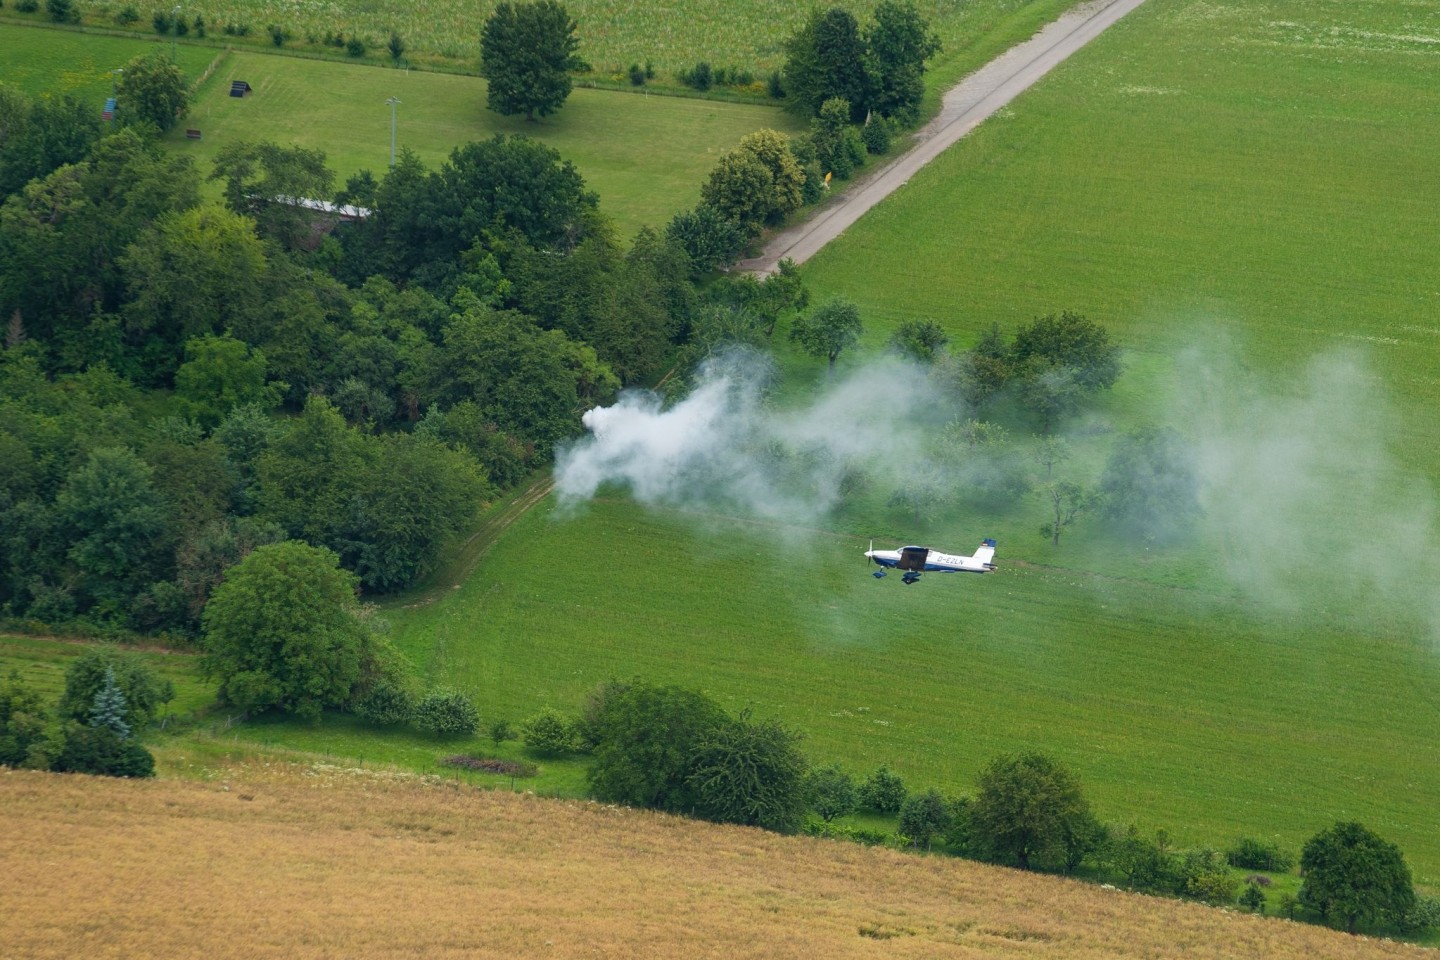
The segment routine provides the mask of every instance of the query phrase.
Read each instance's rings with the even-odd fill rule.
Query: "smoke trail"
[[[614,406],[589,411],[583,419],[591,434],[561,450],[557,457],[556,490],[563,505],[592,498],[604,484],[624,485],[638,502],[654,505],[731,510],[748,516],[790,522],[811,522],[833,508],[842,496],[848,479],[859,473],[876,478],[899,478],[908,463],[923,456],[927,390],[914,387],[925,382],[924,372],[892,358],[872,363],[825,388],[809,405],[790,411],[775,411],[763,399],[774,370],[768,357],[750,350],[734,350],[707,362],[699,372],[695,390],[669,409],[650,391],[626,391]]]

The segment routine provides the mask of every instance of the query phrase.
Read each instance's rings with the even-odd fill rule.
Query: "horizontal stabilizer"
[[[973,559],[983,564],[991,564],[996,551],[996,541],[987,537],[973,555]]]

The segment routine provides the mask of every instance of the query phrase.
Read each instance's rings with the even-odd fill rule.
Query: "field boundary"
[[[872,208],[907,183],[912,176],[1117,21],[1142,4],[1145,0],[1097,0],[1066,12],[1028,40],[1014,46],[968,76],[944,95],[941,112],[913,136],[911,146],[883,167],[857,181],[812,216],[770,237],[759,256],[739,261],[735,269],[761,276],[775,273],[782,258],[804,263]]]

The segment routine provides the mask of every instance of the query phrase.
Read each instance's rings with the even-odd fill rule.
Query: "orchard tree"
[[[853,778],[837,766],[833,765],[813,770],[805,777],[805,795],[810,808],[828,825],[835,819],[853,813],[858,803],[858,794]]]
[[[907,791],[902,778],[892,772],[884,765],[874,771],[858,788],[858,799],[861,807],[883,814],[895,814],[900,810],[907,796]]]
[[[909,838],[915,846],[923,845],[928,851],[934,838],[946,834],[952,825],[953,816],[951,806],[937,790],[931,789],[923,793],[913,794],[906,799],[900,808],[898,825],[900,833]]]
[[[1049,519],[1040,529],[1041,535],[1051,538],[1052,546],[1058,547],[1064,529],[1074,524],[1094,503],[1094,496],[1080,484],[1067,480],[1052,480],[1042,484],[1038,489],[1046,505]]]
[[[907,359],[923,364],[931,364],[941,355],[950,339],[939,322],[929,319],[911,318],[901,322],[889,339],[888,346],[891,351]]]
[[[1012,861],[1022,869],[1030,869],[1034,861],[1057,867],[1069,863],[1093,818],[1076,777],[1057,761],[1034,752],[998,757],[989,764],[979,777],[979,790],[972,805],[974,827],[978,838],[997,859]]]
[[[525,114],[528,121],[549,115],[561,107],[573,88],[569,71],[576,66],[577,27],[564,6],[554,0],[537,0],[533,2],[500,2],[484,25],[481,38],[482,57],[481,74],[488,83],[487,107],[503,115]]]
[[[1300,865],[1304,881],[1298,896],[1301,904],[1324,917],[1331,925],[1342,926],[1351,934],[1356,933],[1360,924],[1399,923],[1410,913],[1415,902],[1411,873],[1398,846],[1384,840],[1358,822],[1339,822],[1310,839],[1303,848]]]
[[[163,133],[173,128],[189,109],[189,95],[183,72],[162,53],[157,52],[131,60],[124,68],[116,90],[116,120],[126,125],[149,123]]]
[[[377,642],[362,618],[356,596],[358,578],[339,567],[338,557],[330,550],[292,541],[259,547],[232,568],[213,593],[203,615],[202,668],[206,675],[218,680],[222,701],[248,712],[276,708],[313,720],[325,708],[346,705],[367,664],[375,659]]]
[[[858,342],[863,328],[858,306],[849,300],[835,299],[806,314],[797,315],[790,329],[790,339],[798,344],[804,352],[814,357],[828,359],[828,373],[833,374],[836,361],[842,351]]]

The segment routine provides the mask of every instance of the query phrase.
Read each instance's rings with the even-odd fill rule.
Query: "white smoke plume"
[[[900,477],[910,459],[922,456],[925,413],[928,394],[924,372],[897,360],[876,361],[824,388],[808,406],[782,411],[767,407],[764,394],[774,371],[768,356],[740,349],[708,361],[699,372],[694,391],[668,409],[654,392],[627,390],[613,406],[591,410],[582,419],[591,434],[561,450],[557,456],[556,490],[562,505],[592,498],[603,485],[620,485],[643,504],[726,510],[752,517],[796,523],[814,521],[837,504],[848,478],[859,472],[876,479]]]
[[[1241,591],[1286,613],[1318,612],[1390,622],[1403,631],[1406,621],[1422,624],[1440,639],[1440,604],[1433,586],[1440,581],[1440,545],[1435,490],[1427,479],[1401,465],[1396,453],[1404,428],[1389,404],[1383,380],[1373,374],[1363,355],[1353,351],[1331,352],[1314,357],[1300,377],[1282,391],[1269,377],[1262,386],[1226,348],[1184,354],[1179,363],[1181,389],[1172,421],[1196,443],[1205,524],[1218,551],[1217,561]]]

